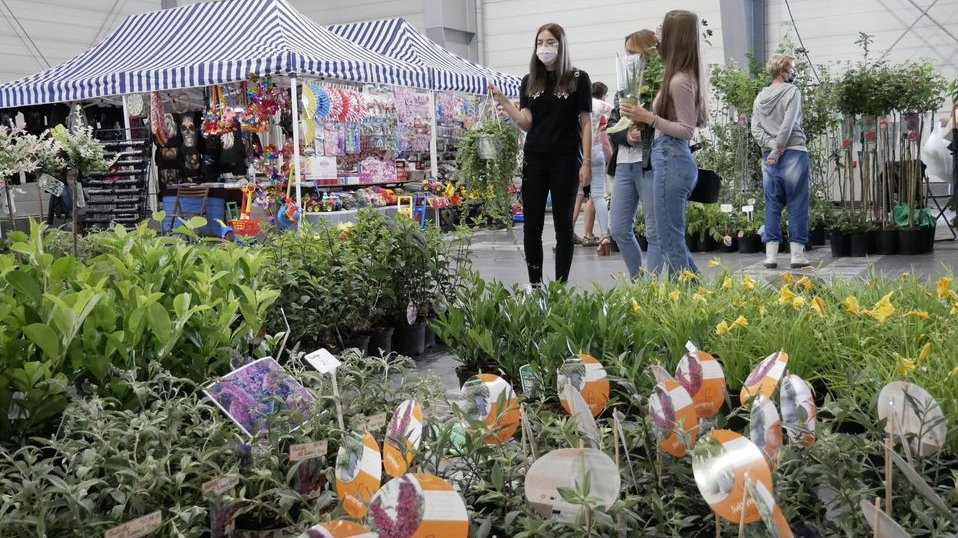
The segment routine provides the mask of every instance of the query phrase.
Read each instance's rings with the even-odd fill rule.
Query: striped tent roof
[[[177,8],[130,16],[105,39],[84,53],[60,65],[28,77],[0,85],[0,108],[63,102],[136,93],[201,87],[245,80],[251,73],[261,76],[298,74],[356,82],[400,85],[429,88],[428,69],[377,54],[335,34],[304,16],[283,0],[226,0],[192,4]]]
[[[354,42],[367,49],[411,65],[421,66],[429,70],[431,82],[431,89],[459,91],[477,94],[487,94],[487,80],[492,80],[509,96],[515,97],[519,96],[520,77],[485,68],[446,50],[441,46],[419,32],[402,18],[330,26],[329,29],[336,34]]]

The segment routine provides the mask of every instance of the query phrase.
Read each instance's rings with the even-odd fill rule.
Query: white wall
[[[546,23],[553,22],[560,24],[567,33],[573,65],[589,73],[592,80],[605,82],[611,89],[615,90],[615,54],[623,51],[625,35],[646,28],[654,30],[660,25],[665,13],[672,9],[690,9],[696,11],[714,32],[710,46],[703,43],[707,63],[723,62],[719,0],[680,1],[668,0],[648,0],[640,2],[561,0],[488,0],[483,2],[485,36],[483,44],[487,64],[491,67],[518,75],[527,74],[537,28]]]
[[[813,62],[818,63],[856,61],[862,58],[861,50],[855,43],[860,31],[872,34],[874,38],[870,54],[871,59],[886,56],[887,61],[896,62],[926,58],[931,59],[946,78],[952,81],[958,74],[958,42],[935,24],[934,20],[954,36],[958,38],[958,0],[938,0],[928,13],[930,17],[921,17],[921,11],[907,0],[858,0],[841,2],[833,0],[791,0],[790,4],[798,29]],[[788,32],[797,44],[784,0],[767,0],[767,35],[769,51],[773,51]],[[929,0],[916,1],[923,9],[933,2]],[[914,23],[914,28],[906,31]]]

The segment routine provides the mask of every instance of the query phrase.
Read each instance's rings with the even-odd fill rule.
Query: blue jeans
[[[763,242],[782,242],[781,223],[781,213],[784,207],[788,209],[788,227],[789,241],[805,245],[808,241],[809,197],[810,183],[810,163],[807,151],[787,150],[779,159],[777,163],[771,166],[764,162],[767,157],[767,151],[763,156],[763,180],[765,207],[765,224],[763,236]]]
[[[660,249],[655,218],[655,206],[653,202],[653,192],[652,173],[643,171],[643,162],[617,164],[613,184],[613,193],[610,220],[612,235],[622,254],[630,276],[633,281],[640,276],[642,264],[641,250],[634,232],[636,215],[640,200],[643,208],[648,244],[647,270],[651,273],[661,272],[664,263]]]
[[[656,225],[658,237],[665,265],[669,270],[670,278],[677,278],[682,271],[686,269],[695,273],[699,271],[693,260],[685,240],[685,218],[687,199],[697,183],[698,168],[691,154],[688,141],[664,135],[654,140],[652,147],[653,177],[653,198],[655,207]]]
[[[596,235],[603,238],[609,234],[609,215],[608,202],[605,197],[605,175],[606,163],[604,153],[600,145],[593,145],[591,153],[592,164],[591,167],[591,175],[590,194],[595,211],[596,224],[598,228]]]

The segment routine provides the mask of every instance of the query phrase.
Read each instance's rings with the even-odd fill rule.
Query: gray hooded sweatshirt
[[[779,156],[778,148],[782,148],[806,151],[806,138],[801,126],[801,93],[796,85],[788,83],[770,85],[762,90],[754,101],[752,114],[751,129],[753,136],[764,151],[771,151],[775,157]]]

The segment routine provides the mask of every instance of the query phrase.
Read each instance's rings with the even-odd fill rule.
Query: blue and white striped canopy
[[[227,0],[194,4],[172,9],[130,16],[105,39],[86,52],[60,65],[23,79],[0,85],[0,108],[56,103],[137,93],[202,87],[245,80],[251,73],[260,76],[297,74],[355,82],[398,85],[429,88],[430,76],[426,67],[379,55],[333,33],[304,16],[283,0]]]
[[[521,78],[482,67],[447,50],[419,32],[402,18],[330,26],[329,30],[367,49],[410,65],[420,66],[429,70],[431,83],[430,90],[448,90],[479,94],[487,94],[487,79],[497,84],[507,96],[518,97]]]

